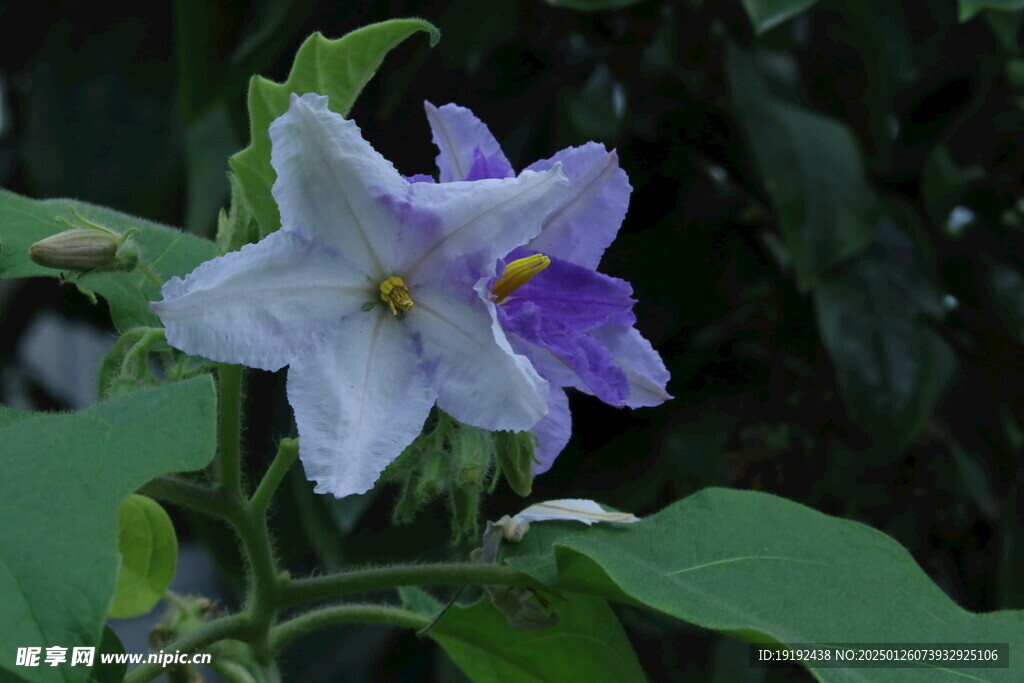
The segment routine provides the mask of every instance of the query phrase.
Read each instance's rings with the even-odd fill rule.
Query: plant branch
[[[429,564],[388,566],[293,580],[280,587],[280,602],[282,606],[337,597],[345,594],[406,586],[477,585],[493,585],[543,587],[541,583],[532,577],[513,568],[486,564],[461,563],[457,564]]]
[[[284,648],[292,641],[314,630],[337,624],[353,622],[381,623],[405,628],[420,629],[426,626],[430,621],[430,617],[397,607],[365,604],[337,605],[313,610],[297,616],[275,627],[271,632],[271,649],[276,652]]]
[[[265,515],[269,506],[270,501],[288,470],[294,462],[298,455],[298,440],[288,438],[281,441],[276,455],[252,497],[250,501],[254,514]]]
[[[240,450],[241,425],[242,381],[243,368],[238,365],[218,364],[218,398],[217,411],[218,433],[218,468],[220,488],[232,496],[242,497]]]
[[[138,489],[142,494],[189,508],[213,517],[233,519],[236,512],[235,505],[220,491],[205,487],[172,475],[158,476]]]

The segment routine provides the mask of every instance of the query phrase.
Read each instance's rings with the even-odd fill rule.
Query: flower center
[[[404,282],[400,277],[394,276],[390,276],[383,281],[380,285],[380,291],[381,299],[387,303],[392,313],[398,317],[400,308],[403,311],[408,311],[413,307],[414,303],[409,294],[409,290]]]
[[[496,297],[496,303],[500,304],[513,292],[528,282],[535,276],[549,266],[551,261],[548,256],[541,254],[536,254],[512,262],[507,265],[500,279],[495,282],[492,292]]]

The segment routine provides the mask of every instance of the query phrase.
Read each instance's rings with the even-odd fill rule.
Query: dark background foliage
[[[225,159],[248,140],[244,92],[252,72],[283,80],[299,42],[315,29],[332,38],[370,22],[418,14],[440,26],[444,39],[433,51],[417,36],[392,54],[351,112],[369,140],[405,174],[432,172],[434,154],[421,102],[455,102],[471,108],[494,130],[516,168],[593,138],[617,149],[634,188],[629,216],[602,269],[634,283],[640,328],[667,360],[674,400],[656,409],[616,410],[583,395],[572,396],[575,436],[553,471],[536,480],[533,498],[588,497],[644,515],[710,484],[763,490],[876,527],[901,541],[942,588],[967,609],[1023,608],[1024,543],[1020,538],[1024,298],[1024,199],[1021,195],[1024,64],[1019,58],[1018,13],[985,11],[960,24],[956,2],[826,1],[758,35],[741,2],[647,0],[613,11],[578,12],[533,0],[418,2],[137,3],[127,16],[68,1],[1,6],[0,184],[32,197],[70,196],[208,234],[227,195]],[[394,490],[339,503],[314,497],[298,475],[274,516],[281,554],[296,572],[404,557],[450,558],[469,549],[448,544],[446,507],[427,507],[412,527],[389,526]],[[384,629],[350,628],[309,639],[292,651],[287,666],[299,680],[455,677],[441,655]],[[717,636],[627,608],[619,612],[652,680],[759,678],[742,664],[745,651]],[[16,371],[19,335],[48,307],[103,328],[106,312],[54,283],[32,282],[1,300],[0,369]],[[260,374],[250,388],[250,468],[262,472],[272,438],[292,429],[278,376]],[[201,519],[181,517],[185,534],[208,540],[222,568],[228,596],[242,579],[230,537]],[[525,503],[501,486],[483,507],[487,519],[518,510]],[[62,408],[62,398],[29,383],[36,408]],[[799,672],[771,671],[768,680],[790,680]]]

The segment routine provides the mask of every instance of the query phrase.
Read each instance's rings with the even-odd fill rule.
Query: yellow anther
[[[410,296],[408,288],[402,279],[396,276],[392,276],[385,279],[380,286],[380,291],[381,297],[388,305],[392,313],[397,316],[398,310],[407,311],[413,307],[414,303]]]
[[[507,265],[500,279],[495,282],[492,292],[496,297],[496,303],[500,303],[514,291],[527,283],[535,276],[549,266],[551,262],[550,258],[542,254],[536,254],[512,262]]]

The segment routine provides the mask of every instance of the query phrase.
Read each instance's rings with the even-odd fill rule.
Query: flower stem
[[[314,630],[341,623],[356,622],[379,623],[414,629],[421,629],[429,623],[429,617],[400,608],[380,605],[357,605],[338,605],[316,609],[297,616],[275,627],[271,633],[271,649],[276,652],[284,648],[292,641]]]
[[[254,514],[265,516],[271,499],[287,472],[298,456],[298,443],[297,439],[285,438],[280,442],[277,453],[271,464],[250,500],[252,508]]]
[[[486,564],[463,563],[451,564],[396,565],[293,580],[281,586],[280,595],[281,605],[293,605],[299,603],[336,597],[350,593],[404,586],[477,585],[494,585],[542,587],[541,583],[532,577],[513,568]]]
[[[218,363],[218,444],[219,487],[233,497],[242,497],[240,452],[242,385],[242,366]]]
[[[159,290],[164,286],[164,281],[154,270],[140,260],[136,264],[136,269],[140,272]]]

